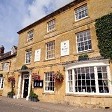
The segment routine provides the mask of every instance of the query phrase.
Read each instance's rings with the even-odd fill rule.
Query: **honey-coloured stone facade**
[[[100,55],[98,47],[98,42],[95,29],[95,20],[107,14],[112,12],[112,0],[100,0],[94,1],[96,0],[77,0],[48,15],[23,29],[18,32],[19,36],[18,47],[16,59],[16,63],[14,72],[16,79],[16,83],[15,90],[17,99],[18,98],[24,98],[25,89],[25,79],[29,81],[27,91],[26,99],[28,99],[30,94],[31,88],[32,88],[35,93],[39,95],[39,100],[47,102],[61,103],[65,103],[73,105],[88,107],[88,106],[93,107],[112,107],[112,92],[108,94],[104,95],[98,94],[82,94],[78,93],[74,94],[68,94],[67,91],[67,69],[65,69],[73,64],[74,65],[78,63],[78,58],[81,54],[85,54],[86,53],[91,60],[80,63],[80,65],[85,63],[86,64],[95,62],[100,63],[100,61],[96,59],[101,56]],[[92,45],[92,49],[88,51],[82,52],[77,52],[77,33],[78,33],[82,31],[87,31],[85,30],[90,30],[91,41]],[[59,71],[63,74],[64,78],[64,79],[61,83],[57,82],[55,82],[54,87],[54,92],[46,92],[45,89],[45,74],[53,71],[54,73],[58,71]],[[77,21],[75,19],[75,10],[79,7],[84,5],[87,5],[88,11],[88,15],[87,17]],[[52,59],[46,59],[46,43],[51,42],[51,41],[55,41],[55,57]],[[43,87],[41,88],[34,88],[32,78],[31,78],[33,73],[38,73],[36,74],[40,75],[40,80],[43,80]],[[61,42],[69,40],[69,55],[63,56],[61,56]],[[47,29],[47,22],[51,20],[55,18],[55,27],[52,31],[48,32]],[[32,51],[31,56],[31,62],[27,64],[25,62],[26,58],[26,51],[30,49]],[[35,50],[39,50],[37,49],[41,49],[40,57],[40,61],[34,61],[35,57]],[[27,41],[28,33],[28,32],[32,30],[33,30],[33,38],[31,41]],[[108,72],[110,75],[110,81],[112,76],[112,74],[111,76],[112,70],[112,65],[111,61],[108,61],[109,70]],[[29,68],[24,70],[23,71],[22,66],[26,65]],[[111,88],[110,86],[110,91],[112,91],[112,86]],[[25,75],[28,74],[28,76]]]

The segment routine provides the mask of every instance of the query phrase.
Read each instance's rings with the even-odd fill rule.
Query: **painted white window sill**
[[[30,65],[32,63],[25,63],[25,65]]]
[[[75,56],[78,55],[89,53],[93,53],[95,51],[91,49],[91,50],[84,51],[76,53],[74,53]]]
[[[56,31],[55,27],[54,29],[47,31],[47,34],[51,33]]]
[[[75,22],[74,23],[78,22],[82,20],[90,18],[89,16],[86,16],[80,19],[75,19]]]
[[[52,58],[48,59],[43,60],[45,61],[56,60],[54,59],[56,58]]]

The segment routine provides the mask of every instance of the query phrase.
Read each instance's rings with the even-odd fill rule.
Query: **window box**
[[[78,61],[84,61],[89,59],[87,54],[82,54],[84,55],[80,55],[78,58]]]

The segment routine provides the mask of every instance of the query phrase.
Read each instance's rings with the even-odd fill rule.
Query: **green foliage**
[[[104,16],[98,19],[96,19],[95,28],[96,26],[96,33],[98,41],[98,48],[99,46],[101,56],[105,57],[103,58],[108,58],[112,59],[112,13],[109,14]]]
[[[16,94],[12,91],[10,92],[8,92],[7,95],[8,97],[13,98],[13,96]]]
[[[21,68],[21,70],[27,70],[29,68],[25,65],[24,64]]]
[[[30,93],[30,97],[34,98],[38,98],[38,95],[36,94],[32,91]]]
[[[31,89],[29,98],[31,101],[35,101],[35,102],[39,101],[38,96],[39,95],[35,94]]]
[[[79,55],[78,60],[81,61],[88,60],[88,55],[86,54],[81,54],[83,55]]]

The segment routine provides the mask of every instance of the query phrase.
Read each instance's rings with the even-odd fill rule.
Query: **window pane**
[[[0,80],[0,88],[3,88],[3,77],[1,75]]]
[[[75,73],[75,92],[96,92],[95,81],[94,67],[81,67],[83,68],[78,68],[74,69]]]
[[[47,52],[46,50],[47,54],[46,52],[47,57],[46,55],[47,59],[50,59],[55,57],[55,41],[51,41],[53,42],[48,42],[46,45],[47,49],[46,47]]]
[[[97,67],[98,83],[99,89],[100,94],[101,93],[109,93],[108,83],[107,72],[107,67],[105,66],[101,67]]]
[[[53,30],[55,27],[55,19],[52,20],[47,23],[47,27],[49,28],[47,28],[49,32],[50,31]]]
[[[73,79],[72,74],[72,70],[68,70],[68,80],[69,92],[73,92]]]
[[[82,6],[78,8],[75,10],[76,20],[82,19],[83,18],[87,16],[88,16],[87,5],[83,5],[85,6]]]
[[[31,52],[32,54],[31,50],[27,50],[29,51],[26,51],[26,63],[30,63],[31,61]]]
[[[45,75],[45,90],[48,91],[54,91],[54,76],[53,72],[47,72]]]
[[[33,30],[29,31],[28,34],[27,41],[29,41],[33,39]]]
[[[90,32],[91,31],[87,30],[82,32],[77,33],[77,43],[78,51],[83,51],[92,49],[91,43]]]

